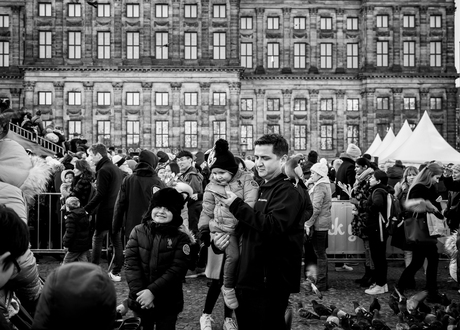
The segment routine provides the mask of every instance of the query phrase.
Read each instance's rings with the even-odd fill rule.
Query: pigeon
[[[360,305],[358,301],[353,301],[354,309],[354,310],[357,315],[359,311],[362,311],[363,316],[368,319],[372,319],[372,314],[367,311],[364,307]]]
[[[418,304],[418,309],[419,311],[427,314],[431,313],[431,308],[422,301]]]
[[[300,168],[299,162],[302,158],[304,156],[300,155],[295,155],[297,156],[290,157],[286,162],[283,168],[284,168],[284,174],[288,177],[287,180],[295,179],[295,183],[294,186],[297,187],[298,182],[299,182],[302,171],[301,166]]]
[[[301,302],[302,301],[298,302],[298,308],[297,312],[300,317],[307,319],[320,319],[320,317],[319,316],[314,314],[303,307],[303,303]]]
[[[313,292],[317,295],[319,299],[322,299],[323,297],[322,293],[320,291],[312,281],[311,283],[311,287]]]
[[[378,300],[379,299],[375,297],[369,307],[370,312],[371,311],[375,310],[375,309],[379,311],[381,310],[381,306]]]
[[[407,308],[410,313],[413,313],[418,307],[419,303],[424,301],[428,294],[428,291],[424,290],[424,291],[419,292],[410,297],[407,301]]]
[[[391,295],[388,302],[389,307],[393,310],[394,314],[396,315],[400,313],[397,300]]]
[[[398,316],[398,323],[396,323],[396,330],[408,330],[410,328],[408,323],[406,322],[402,313],[399,313]]]
[[[313,308],[315,313],[321,317],[322,316],[328,316],[332,315],[332,310],[329,308],[319,303],[315,300],[310,301],[312,302]]]
[[[371,312],[373,312],[372,325],[374,329],[379,330],[385,329],[389,329],[389,328],[386,324],[381,317],[378,309],[375,309]]]

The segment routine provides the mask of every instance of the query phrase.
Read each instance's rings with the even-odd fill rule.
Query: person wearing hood
[[[320,291],[324,291],[328,290],[328,264],[326,251],[328,239],[328,231],[331,227],[332,223],[331,211],[332,203],[332,197],[330,181],[328,177],[328,166],[323,163],[315,163],[310,167],[311,175],[309,181],[313,183],[313,187],[309,191],[310,197],[313,207],[313,213],[309,220],[306,221],[304,225],[307,235],[311,237],[313,248],[317,258],[317,278],[316,285]],[[305,264],[310,264],[306,260]]]
[[[142,216],[147,209],[152,196],[154,188],[160,189],[166,187],[165,183],[159,178],[155,169],[158,164],[158,157],[152,152],[148,150],[141,150],[139,157],[139,161],[135,167],[133,174],[124,178],[119,191],[114,208],[112,227],[112,232],[120,235],[122,227],[127,241],[133,228],[141,222]],[[122,255],[119,260],[115,256],[114,264],[114,268],[109,275],[117,280],[121,280],[120,275],[121,268],[123,264]]]
[[[404,170],[404,166],[400,160],[396,160],[393,166],[389,167],[387,171],[386,171],[388,178],[388,185],[392,186],[393,188],[396,184],[396,183],[400,182],[403,177]]]
[[[388,193],[394,193],[394,189],[387,185],[388,181],[387,174],[380,170],[375,170],[369,180],[370,188],[369,195],[366,206],[367,217],[366,230],[369,240],[370,251],[375,270],[375,283],[365,290],[365,293],[373,295],[388,293],[387,276],[386,243],[389,235],[386,229],[387,201],[387,197]]]
[[[128,307],[142,320],[141,324],[144,330],[153,330],[155,326],[164,329],[174,329],[178,315],[183,309],[184,300],[182,286],[190,261],[190,249],[191,238],[188,234],[180,230],[183,221],[180,215],[185,202],[183,196],[176,189],[168,187],[158,190],[152,197],[148,208],[143,217],[142,223],[134,227],[126,247],[125,256],[125,273],[129,288]]]

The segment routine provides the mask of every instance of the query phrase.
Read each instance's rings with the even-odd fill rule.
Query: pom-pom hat
[[[238,165],[235,159],[233,154],[229,151],[228,142],[222,139],[216,140],[216,142],[214,147],[210,153],[208,159],[208,164],[210,169],[219,168],[227,171],[235,175],[238,170]]]

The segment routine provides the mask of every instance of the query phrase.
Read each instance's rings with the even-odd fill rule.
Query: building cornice
[[[243,72],[244,69],[241,67],[167,67],[163,66],[159,67],[99,67],[92,66],[84,67],[54,66],[21,66],[20,68],[25,71],[68,71],[91,72],[97,72],[101,71],[110,72]]]
[[[447,79],[455,79],[460,77],[460,74],[445,74],[441,75],[433,73],[434,74],[361,74],[354,75],[320,75],[316,74],[312,75],[242,75],[240,80],[355,80],[378,79],[409,79],[413,78],[434,79],[438,79],[442,78]]]

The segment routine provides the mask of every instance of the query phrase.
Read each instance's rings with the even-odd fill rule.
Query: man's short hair
[[[24,221],[20,219],[16,212],[12,209],[6,206],[0,205],[0,254],[3,254],[8,251],[10,252],[12,257],[16,259],[24,254],[27,250],[29,246],[29,230],[27,225]]]
[[[105,145],[100,143],[96,144],[93,144],[91,148],[93,154],[95,154],[100,153],[102,157],[103,156],[107,156],[107,149]]]
[[[288,154],[289,150],[289,146],[286,140],[282,135],[278,134],[265,134],[255,141],[254,146],[261,145],[272,145],[273,147],[273,153],[279,158],[283,157],[283,156]]]

